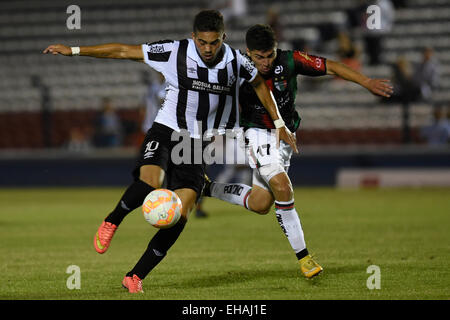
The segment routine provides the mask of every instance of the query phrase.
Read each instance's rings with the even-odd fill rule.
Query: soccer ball
[[[142,209],[144,217],[151,225],[157,228],[169,228],[175,225],[181,217],[182,202],[175,192],[165,189],[156,189],[148,194],[143,202]]]

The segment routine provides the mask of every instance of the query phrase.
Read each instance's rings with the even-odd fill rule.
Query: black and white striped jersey
[[[208,137],[213,134],[224,134],[226,129],[233,129],[239,127],[239,112],[238,97],[240,85],[245,81],[251,82],[257,75],[257,70],[249,59],[236,50],[223,43],[224,54],[221,61],[213,67],[208,68],[201,59],[196,49],[194,41],[190,38],[178,41],[166,40],[142,45],[145,63],[157,71],[163,74],[167,83],[167,93],[163,104],[156,117],[155,121],[169,127],[178,132],[183,129],[188,130],[192,138],[200,138],[205,132]]]

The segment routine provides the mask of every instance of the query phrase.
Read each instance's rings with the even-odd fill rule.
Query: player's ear
[[[246,49],[246,53],[249,57],[250,55],[250,51],[247,47]]]
[[[222,37],[222,41],[224,41],[226,38],[226,33],[223,33]]]
[[[195,40],[195,32],[192,32],[191,35],[193,40]]]

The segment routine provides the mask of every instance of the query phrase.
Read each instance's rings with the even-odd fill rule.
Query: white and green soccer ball
[[[148,223],[157,228],[169,228],[175,225],[181,217],[182,202],[176,193],[167,189],[156,189],[147,195],[142,205],[142,210],[144,217]]]

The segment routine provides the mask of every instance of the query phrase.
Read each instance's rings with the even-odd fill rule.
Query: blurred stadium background
[[[131,178],[130,174],[143,134],[141,129],[148,89],[155,76],[146,65],[134,62],[44,55],[42,51],[50,44],[59,43],[75,46],[115,42],[137,44],[164,39],[179,39],[190,37],[194,15],[202,8],[220,8],[226,16],[227,42],[235,48],[245,49],[244,37],[247,27],[257,23],[270,23],[275,26],[280,38],[280,47],[298,49],[350,64],[369,76],[392,79],[398,95],[389,102],[379,99],[357,85],[329,77],[313,78],[302,77],[299,83],[297,107],[303,120],[298,135],[302,154],[293,158],[290,172],[294,185],[450,185],[449,113],[450,109],[450,0],[338,0],[286,0],[280,1],[258,0],[236,1],[238,6],[233,8],[233,1],[163,0],[79,0],[74,2],[52,0],[42,1],[1,1],[0,6],[0,168],[0,186],[73,185],[127,185]],[[98,138],[98,118],[106,104],[110,104],[120,119],[118,144],[105,145]],[[364,13],[370,4],[380,5],[383,30],[374,33],[366,28]],[[81,28],[69,30],[66,23],[71,14],[66,12],[68,5],[77,4],[81,10]],[[421,69],[426,47],[431,56],[426,67]],[[422,70],[431,80],[424,84],[420,75]],[[220,168],[210,167],[213,176]]]

